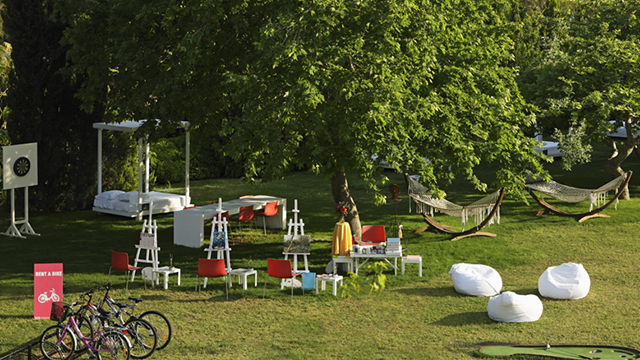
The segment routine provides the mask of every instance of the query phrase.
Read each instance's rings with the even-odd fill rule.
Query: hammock
[[[577,218],[580,223],[588,219],[598,217],[609,217],[608,215],[600,214],[599,213],[614,202],[616,210],[619,199],[623,191],[629,182],[632,172],[630,171],[595,189],[585,189],[577,188],[561,184],[554,181],[545,182],[538,176],[528,174],[525,186],[528,191],[537,203],[545,209],[535,214],[538,215],[549,212],[552,212],[562,216],[568,216]],[[589,200],[589,212],[581,213],[573,213],[557,209],[536,195],[533,191],[552,197],[555,199],[569,203],[577,203]],[[611,200],[606,201],[610,191],[615,191],[615,195]]]
[[[444,199],[439,199],[433,198],[427,188],[422,185],[416,180],[405,174],[405,179],[408,185],[409,195],[416,204],[416,208],[419,208],[426,222],[433,228],[439,231],[454,235],[452,241],[460,239],[465,237],[478,235],[495,237],[495,234],[477,232],[482,228],[495,222],[499,224],[500,218],[499,207],[504,196],[504,188],[501,189],[467,206],[461,206]],[[452,231],[449,227],[440,224],[433,219],[434,212],[440,212],[452,216],[461,218],[463,228],[461,232]],[[465,227],[470,217],[475,220],[476,226],[469,230],[465,231]],[[428,227],[416,230],[416,232],[425,231]],[[422,209],[426,206],[430,216]]]

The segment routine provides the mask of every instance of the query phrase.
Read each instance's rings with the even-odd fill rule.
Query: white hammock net
[[[463,227],[463,231],[469,218],[474,218],[476,226],[483,222],[494,207],[500,196],[500,190],[497,191],[467,206],[461,206],[444,199],[439,199],[433,198],[429,190],[412,177],[408,177],[409,181],[408,192],[409,196],[417,202],[419,209],[416,211],[423,212],[428,212],[432,217],[435,212],[440,212],[452,216],[461,218]],[[500,223],[500,212],[498,207],[496,214],[487,224],[487,226],[495,222]]]
[[[616,195],[619,188],[625,180],[627,173],[616,178],[596,189],[585,189],[577,188],[561,184],[554,181],[545,182],[537,175],[528,174],[526,180],[525,187],[564,202],[571,203],[578,203],[584,201],[589,200],[590,204],[590,211],[592,211],[594,206],[598,207],[603,206],[606,202],[609,191],[615,190]],[[618,200],[614,206],[617,209]]]

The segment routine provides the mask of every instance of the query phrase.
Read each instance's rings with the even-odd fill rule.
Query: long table
[[[206,220],[211,219],[217,214],[218,204],[211,204],[178,211],[174,213],[174,244],[195,248],[204,247],[204,224]],[[269,217],[261,217],[258,219],[259,225],[263,225],[261,221],[266,221],[266,226],[270,228],[282,229],[286,229],[287,218],[286,211],[286,198],[282,198],[264,195],[257,195],[250,197],[222,202],[222,209],[224,212],[229,211],[229,216],[238,214],[241,207],[249,206],[253,206],[255,210],[260,209],[269,202],[278,201],[278,210],[275,216]]]
[[[397,262],[398,258],[402,258],[402,251],[398,252],[382,254],[362,254],[358,253],[350,252],[350,257],[355,259],[355,274],[358,274],[358,269],[371,259],[382,259],[394,268],[394,275],[398,276],[397,275]],[[363,263],[359,265],[359,261],[360,257],[365,259]],[[387,259],[394,258],[394,265]]]

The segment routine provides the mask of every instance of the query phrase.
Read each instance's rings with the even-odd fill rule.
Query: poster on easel
[[[34,264],[34,319],[49,319],[53,302],[63,302],[63,263],[47,263],[45,264]]]

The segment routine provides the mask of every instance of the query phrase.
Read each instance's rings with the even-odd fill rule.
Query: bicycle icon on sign
[[[55,293],[55,289],[52,288],[51,292],[50,290],[51,296],[47,296],[47,291],[46,291],[38,296],[38,302],[42,304],[51,301],[55,302],[59,302],[61,300],[60,299],[59,295]]]

